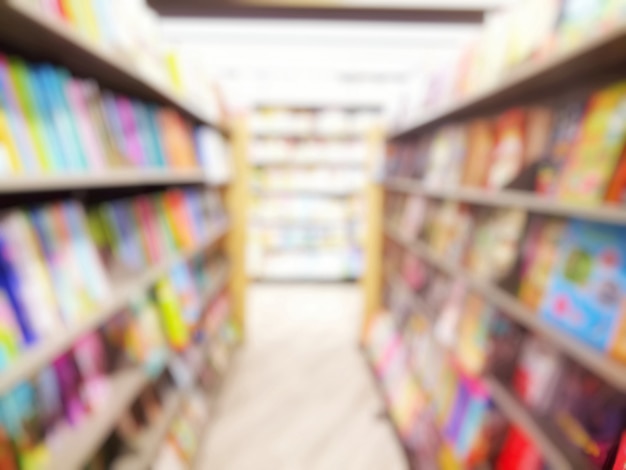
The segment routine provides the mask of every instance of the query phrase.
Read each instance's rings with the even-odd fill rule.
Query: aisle
[[[403,456],[389,423],[381,417],[382,404],[358,347],[358,324],[360,320],[360,303],[359,288],[348,285],[259,285],[250,287],[248,335],[246,346],[241,350],[225,384],[217,404],[212,426],[203,447],[203,470],[405,470]]]

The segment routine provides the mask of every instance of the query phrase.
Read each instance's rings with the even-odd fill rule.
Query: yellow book
[[[75,10],[78,15],[80,29],[92,40],[97,43],[101,42],[101,37],[92,0],[73,0]]]
[[[19,157],[16,145],[11,135],[5,110],[0,107],[0,173],[12,173],[21,172],[23,169]]]

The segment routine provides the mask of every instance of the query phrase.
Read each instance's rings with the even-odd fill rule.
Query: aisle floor
[[[249,290],[247,341],[238,353],[217,400],[211,425],[201,452],[202,470],[402,470],[406,468],[404,457],[390,424],[383,416],[384,406],[358,347],[358,331],[361,318],[360,288],[352,285],[253,285]]]

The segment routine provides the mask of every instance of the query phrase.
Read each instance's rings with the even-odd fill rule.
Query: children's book
[[[496,122],[496,139],[491,158],[491,164],[487,175],[486,186],[490,188],[502,188],[511,182],[519,173],[526,162],[526,115],[524,110],[520,109],[513,109],[508,111],[499,117]]]
[[[557,219],[548,220],[544,219],[535,219],[531,224],[524,244],[522,258],[522,268],[519,295],[520,300],[534,312],[538,310],[543,300],[545,291],[552,274],[558,254],[561,240],[565,230],[565,222]]]
[[[9,74],[9,59],[4,55],[0,53],[0,107],[6,115],[7,123],[17,149],[17,154],[22,165],[25,171],[37,171],[39,168],[36,151],[33,142],[30,137],[25,115],[18,100],[15,88]]]
[[[626,231],[624,227],[592,223],[574,220],[570,222],[560,243],[559,255],[540,310],[545,319],[601,350],[612,350],[614,335],[625,314],[626,296],[626,246],[624,242]]]
[[[494,132],[493,127],[490,121],[486,119],[473,120],[468,124],[467,141],[467,155],[465,156],[463,173],[461,181],[463,185],[481,187],[485,186],[489,170],[494,142]]]
[[[604,198],[611,178],[616,168],[626,140],[626,82],[619,82],[594,93],[591,97],[586,114],[566,165],[558,183],[558,197],[568,202],[579,204],[595,204],[601,202]]]
[[[29,136],[35,150],[36,159],[40,169],[44,171],[48,171],[52,169],[52,161],[48,153],[48,145],[42,113],[39,110],[35,101],[33,92],[30,85],[28,67],[24,61],[15,57],[9,57],[8,62],[8,68],[9,76],[14,88],[20,108],[24,116]]]

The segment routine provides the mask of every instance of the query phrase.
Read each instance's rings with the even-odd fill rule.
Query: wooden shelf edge
[[[517,98],[523,95],[524,87],[528,88],[532,91],[536,91],[546,79],[550,77],[551,87],[557,86],[563,81],[565,70],[569,68],[569,73],[564,76],[574,76],[578,73],[591,71],[598,68],[617,65],[626,61],[626,55],[623,51],[623,46],[626,42],[626,25],[622,25],[607,33],[602,34],[588,40],[572,49],[559,52],[541,62],[522,65],[503,78],[499,83],[485,90],[476,92],[456,103],[452,103],[432,112],[428,115],[400,129],[390,131],[389,140],[401,139],[415,134],[425,128],[450,118],[455,118],[461,115],[466,114],[483,106],[492,104],[508,94]],[[604,50],[611,53],[603,54]]]
[[[441,259],[427,246],[422,242],[409,242],[399,235],[396,230],[389,226],[385,226],[385,234],[415,254],[449,275],[455,277],[460,278],[508,316],[523,326],[546,339],[567,355],[621,391],[626,391],[626,365],[591,347],[569,334],[546,322],[511,295],[494,285],[477,279],[460,266],[448,262]]]
[[[216,226],[211,234],[198,246],[171,257],[148,269],[135,281],[122,285],[102,309],[83,323],[69,327],[68,329],[42,341],[31,348],[23,351],[15,362],[9,365],[7,369],[0,373],[0,395],[7,393],[20,382],[27,380],[52,360],[66,351],[82,336],[100,327],[116,314],[136,296],[143,292],[174,266],[179,263],[188,261],[199,254],[212,247],[228,231],[228,224],[222,222]]]
[[[392,178],[384,181],[383,185],[388,190],[415,194],[431,198],[455,200],[475,205],[522,209],[534,213],[559,217],[576,218],[596,222],[619,224],[626,224],[626,209],[619,206],[601,205],[596,207],[575,205],[570,203],[558,201],[537,195],[528,191],[512,190],[490,190],[475,188],[429,188],[418,182],[407,178]]]
[[[99,172],[94,172],[55,174],[13,175],[0,177],[0,194],[33,193],[51,191],[64,191],[78,189],[101,189],[121,187],[139,187],[147,185],[205,184],[210,184],[203,170],[134,169],[122,169]]]

